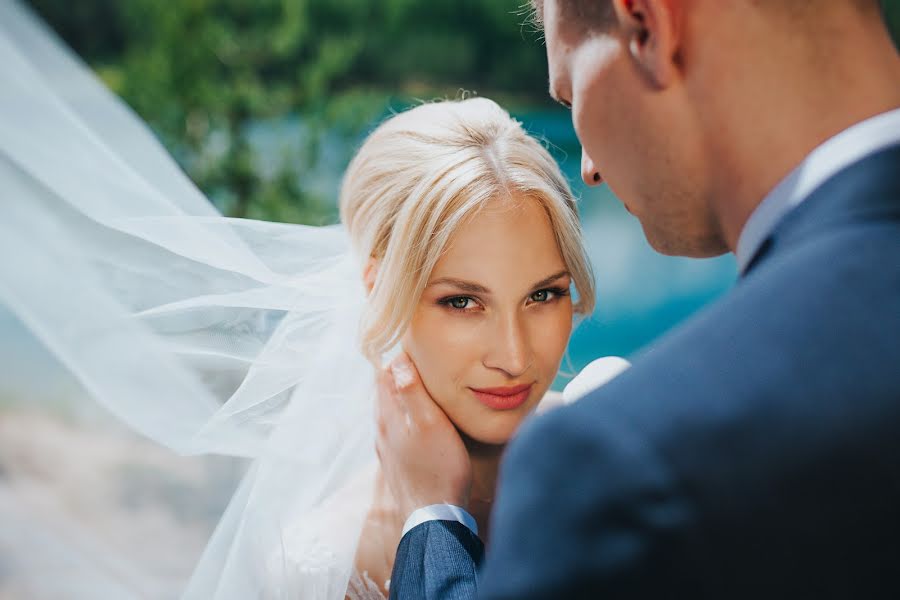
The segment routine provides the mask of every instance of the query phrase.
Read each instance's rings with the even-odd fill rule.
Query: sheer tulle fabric
[[[340,226],[319,228],[223,218],[178,168],[141,121],[17,2],[0,0],[0,165],[3,210],[0,225],[0,297],[103,405],[139,432],[184,454],[217,453],[252,458],[253,463],[207,548],[184,596],[191,598],[343,598],[350,578],[357,541],[372,493],[374,472],[373,369],[357,349],[357,326],[365,299],[358,262],[352,256],[345,231]]]

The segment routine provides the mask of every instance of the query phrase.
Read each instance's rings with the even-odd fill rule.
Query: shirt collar
[[[803,201],[818,187],[837,172],[871,154],[900,142],[900,109],[894,109],[858,123],[834,136],[815,149],[764,198],[751,215],[740,234],[735,252],[739,269],[743,273],[765,240],[784,216]]]

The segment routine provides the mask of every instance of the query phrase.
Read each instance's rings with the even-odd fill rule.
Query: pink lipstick
[[[533,384],[526,384],[516,386],[506,387],[484,388],[470,388],[478,400],[486,406],[494,410],[509,410],[517,408],[526,402],[530,394]]]

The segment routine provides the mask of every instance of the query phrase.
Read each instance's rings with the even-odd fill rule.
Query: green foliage
[[[325,132],[337,132],[346,137],[348,148],[372,121],[387,110],[392,98],[455,96],[462,87],[486,93],[502,90],[508,97],[543,103],[546,73],[542,46],[523,32],[520,0],[177,0],[129,0],[115,3],[109,0],[32,0],[32,5],[59,33],[153,128],[189,174],[223,211],[233,216],[312,222],[334,217],[333,201],[305,184],[322,167],[320,147]],[[260,150],[251,143],[250,130],[255,123],[281,120],[298,115],[303,117],[302,137],[291,155],[282,156],[277,168],[260,169]]]

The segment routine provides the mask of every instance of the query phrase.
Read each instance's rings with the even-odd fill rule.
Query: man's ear
[[[681,1],[663,0],[612,0],[621,30],[625,35],[631,57],[637,66],[646,76],[648,80],[660,89],[668,87],[676,77],[678,68],[678,51],[682,5]]]
[[[370,257],[364,266],[363,275],[363,281],[367,294],[371,294],[372,291],[377,278],[380,261],[374,257]]]

